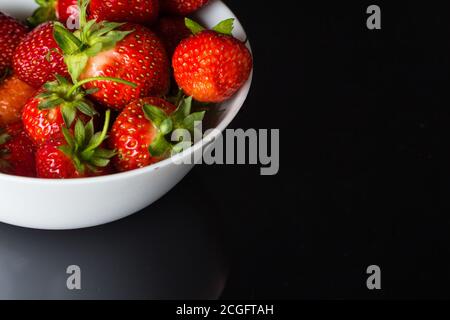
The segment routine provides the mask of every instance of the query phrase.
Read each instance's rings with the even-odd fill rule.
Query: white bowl
[[[94,226],[118,220],[141,210],[156,201],[170,190],[192,169],[194,165],[176,164],[200,152],[213,141],[217,134],[225,129],[238,113],[248,94],[251,83],[251,77],[240,91],[230,100],[217,106],[220,111],[214,121],[213,126],[217,128],[218,132],[209,135],[184,153],[151,166],[133,171],[103,177],[68,180],[49,180],[18,177],[0,174],[0,221],[6,223],[24,227],[55,230],[74,229]],[[196,15],[196,19],[207,27],[211,27],[223,20],[229,18],[236,18],[234,35],[241,40],[246,39],[245,32],[236,17],[223,2],[214,0]],[[33,0],[0,0],[0,10],[22,19],[30,15],[36,6]]]

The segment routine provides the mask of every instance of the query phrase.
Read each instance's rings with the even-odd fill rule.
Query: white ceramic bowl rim
[[[240,106],[235,108],[229,112],[217,126],[214,131],[210,133],[197,143],[183,153],[181,153],[157,163],[146,167],[126,172],[97,177],[74,179],[48,179],[24,177],[9,175],[0,173],[0,179],[6,181],[11,181],[29,184],[61,185],[76,184],[88,184],[92,183],[113,181],[119,179],[130,178],[134,176],[144,174],[167,166],[172,163],[182,163],[183,158],[188,157],[209,145],[212,142],[220,135],[236,116],[240,110],[249,92],[253,76],[253,70],[250,77],[244,86],[240,90],[242,103],[239,103]],[[223,2],[221,4],[231,11],[227,5]],[[251,46],[249,41],[246,44],[251,51]]]

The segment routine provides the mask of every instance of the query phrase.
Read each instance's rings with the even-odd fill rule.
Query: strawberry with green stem
[[[86,79],[73,84],[68,80],[56,74],[56,80],[45,84],[38,92],[35,96],[28,100],[23,109],[22,118],[25,129],[30,137],[37,145],[42,144],[51,139],[55,139],[61,137],[62,127],[71,128],[76,118],[86,122],[97,114],[93,104],[86,96],[96,93],[98,89],[83,90],[82,86],[89,82],[102,80],[103,81],[120,83],[132,87],[136,85],[124,80],[114,78],[104,77]]]
[[[111,147],[117,150],[117,156],[113,161],[117,170],[122,171],[127,171],[144,167],[162,160],[183,149],[191,145],[191,141],[179,141],[173,144],[168,138],[174,130],[183,129],[193,133],[196,122],[203,120],[205,112],[191,113],[192,98],[188,98],[181,100],[178,108],[167,101],[160,98],[151,97],[141,99],[133,102],[127,106],[117,118],[112,128],[109,142]]]
[[[132,101],[142,97],[154,95],[159,96],[164,94],[168,91],[169,83],[169,61],[161,40],[150,30],[140,25],[102,21],[98,23],[94,20],[87,21],[86,12],[89,1],[83,1],[81,5],[80,18],[80,29],[71,34],[61,23],[56,23],[54,37],[64,53],[64,59],[74,82],[88,78],[105,76],[123,79],[134,83],[138,86],[133,88],[117,83],[109,83],[101,80],[85,84],[85,89],[98,88],[101,89],[90,96],[97,102],[109,108],[120,110]]]
[[[250,51],[243,42],[233,37],[232,34],[234,19],[230,19],[223,21],[211,30],[207,30],[195,22],[186,18],[186,26],[192,31],[194,35],[182,41],[178,46],[172,59],[172,63],[174,71],[174,76],[179,87],[188,95],[193,96],[194,99],[201,102],[217,103],[222,102],[230,98],[243,86],[250,76],[253,65],[253,60]]]
[[[110,160],[116,153],[112,150],[106,149],[102,147],[104,141],[108,138],[107,134],[110,120],[110,109],[105,112],[105,120],[102,132],[94,133],[94,126],[92,118],[86,125],[80,119],[76,122],[73,133],[63,126],[62,131],[64,139],[49,141],[38,149],[36,153],[36,166],[37,176],[41,178],[54,179],[63,179],[80,178],[104,175],[111,172],[109,166]]]
[[[64,23],[66,23],[70,17],[78,15],[78,11],[77,0],[34,0],[39,7],[34,12],[32,16],[27,19],[28,24],[32,26],[36,26],[42,23],[49,21],[53,21],[58,20]]]

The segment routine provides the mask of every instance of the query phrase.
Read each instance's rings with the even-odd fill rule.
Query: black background
[[[448,101],[450,28],[447,6],[433,2],[414,4],[408,1],[372,2],[317,2],[316,6],[300,1],[283,2],[278,6],[267,2],[230,0],[226,1],[240,18],[249,34],[255,57],[255,78],[249,99],[232,126],[236,128],[281,128],[281,170],[278,176],[261,177],[257,167],[203,167],[192,174],[223,182],[216,188],[224,213],[221,217],[228,247],[234,259],[232,271],[223,298],[448,298],[450,294],[449,170],[450,158],[448,143],[450,114]],[[380,265],[382,273],[382,291],[369,291],[366,286],[366,268],[373,264]],[[378,4],[382,11],[382,30],[371,31],[366,28],[366,9],[371,4]]]

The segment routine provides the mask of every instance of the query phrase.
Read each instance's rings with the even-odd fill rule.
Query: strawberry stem
[[[67,94],[69,98],[78,88],[87,83],[95,81],[110,81],[123,84],[136,88],[137,86],[136,84],[122,79],[110,77],[96,77],[92,78],[89,78],[82,80],[78,82],[71,88]]]
[[[92,145],[88,146],[89,147],[82,152],[86,153],[96,149],[97,148],[101,145],[106,138],[108,131],[110,121],[110,117],[111,111],[108,109],[105,113],[105,120],[104,124],[103,129],[97,143],[96,143]]]

